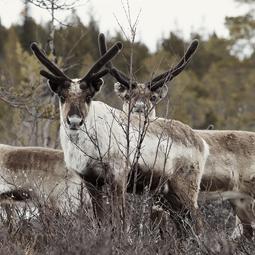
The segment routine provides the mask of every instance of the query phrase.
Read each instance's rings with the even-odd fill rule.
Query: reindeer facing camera
[[[36,44],[32,44],[31,48],[39,60],[50,72],[44,71],[39,72],[48,80],[51,90],[58,95],[60,111],[60,135],[61,143],[64,153],[64,158],[68,169],[72,169],[85,179],[97,215],[103,219],[103,211],[101,206],[102,196],[101,190],[110,175],[113,185],[114,200],[120,209],[120,214],[123,215],[123,195],[128,189],[127,179],[132,173],[132,162],[136,160],[139,173],[145,182],[151,181],[150,191],[155,191],[162,182],[167,182],[171,190],[171,194],[166,191],[164,195],[167,199],[174,193],[178,198],[178,204],[172,206],[181,210],[184,208],[189,211],[192,217],[196,222],[196,231],[201,232],[202,222],[197,205],[197,200],[200,183],[208,153],[208,147],[202,138],[195,134],[189,126],[177,121],[161,119],[146,124],[146,131],[141,135],[141,121],[136,115],[129,118],[121,111],[101,102],[91,100],[99,90],[103,83],[102,77],[106,74],[107,70],[99,71],[121,50],[121,44],[117,43],[110,49],[105,51],[100,58],[82,79],[70,79],[53,63],[49,60]],[[169,79],[167,75],[163,75],[153,83],[155,89],[161,86],[163,79]],[[155,158],[151,156],[155,154],[155,148],[159,148]],[[128,147],[128,153],[124,152]]]
[[[255,192],[255,132],[225,130],[209,130],[193,130],[193,132],[204,140],[209,147],[209,152],[201,182],[201,190],[212,192],[202,197],[208,200],[213,200],[217,198],[228,199],[233,206],[237,216],[237,221],[241,222],[234,232],[235,235],[243,234],[250,238],[254,235],[252,226],[255,222],[254,202]],[[122,72],[116,68],[110,63],[106,65],[110,73],[118,82],[114,84],[116,94],[122,99],[123,105],[123,109],[126,113],[139,114],[149,121],[160,119],[156,117],[155,107],[167,94],[167,85],[172,79],[182,72],[189,62],[198,45],[198,41],[194,40],[182,58],[176,66],[147,82],[143,83],[139,83],[130,79]],[[104,36],[102,34],[99,39],[99,48],[102,55],[107,48]],[[169,120],[169,125],[172,125],[171,120]]]
[[[145,115],[151,118],[156,116],[155,106],[167,95],[168,89],[167,83],[169,82],[177,76],[184,70],[198,46],[198,41],[194,40],[188,48],[185,54],[176,66],[170,70],[161,74],[149,81],[142,83],[140,83],[130,79],[128,76],[113,66],[111,62],[107,62],[106,66],[109,70],[110,74],[118,81],[114,85],[114,90],[116,94],[120,97],[123,103],[123,109],[126,113],[130,110],[131,113],[136,113]],[[106,52],[107,48],[104,35],[102,33],[99,37],[99,46],[100,54],[102,55]]]

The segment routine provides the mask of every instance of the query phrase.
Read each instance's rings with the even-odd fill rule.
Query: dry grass
[[[28,217],[23,213],[29,211],[29,207],[25,208],[22,212],[16,206],[12,208],[12,215],[7,218],[5,212],[7,208],[9,212],[10,207],[2,207],[1,227],[0,238],[0,254],[79,254],[140,254],[207,254],[254,254],[255,244],[246,240],[240,240],[236,242],[231,242],[229,237],[234,225],[234,217],[231,207],[228,202],[211,204],[205,205],[201,205],[203,213],[207,220],[203,237],[198,241],[196,236],[187,227],[187,232],[180,236],[177,235],[176,228],[169,216],[165,215],[162,226],[152,226],[150,219],[152,202],[144,196],[135,196],[129,195],[128,198],[126,212],[128,224],[128,230],[124,233],[121,228],[121,224],[115,220],[113,222],[111,215],[113,208],[105,201],[106,218],[104,223],[99,227],[92,214],[85,206],[80,208],[79,212],[73,212],[60,215],[53,209],[45,207],[41,209],[40,214],[35,213],[33,217]]]

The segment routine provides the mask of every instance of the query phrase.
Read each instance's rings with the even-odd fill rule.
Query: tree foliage
[[[255,120],[254,116],[255,108],[254,100],[255,94],[254,53],[249,57],[243,60],[231,54],[232,45],[240,39],[250,39],[255,37],[255,20],[252,12],[243,16],[226,18],[226,24],[229,29],[231,38],[227,39],[219,37],[215,33],[205,39],[199,33],[191,34],[190,38],[198,38],[200,42],[199,48],[186,70],[169,84],[169,90],[168,97],[158,105],[158,115],[166,117],[171,117],[182,121],[196,128],[205,128],[210,124],[214,124],[217,129],[245,129],[255,131]],[[38,24],[26,12],[23,16],[23,23],[6,28],[0,24],[0,118],[0,142],[38,145],[42,144],[43,120],[49,118],[56,120],[50,130],[56,133],[58,125],[58,118],[57,113],[49,100],[50,92],[45,82],[39,75],[39,71],[42,67],[32,55],[29,47],[30,41],[37,41],[46,52],[50,54],[47,43],[50,26]],[[146,45],[140,41],[136,41],[133,45],[122,36],[119,31],[111,37],[107,36],[109,47],[117,40],[122,40],[124,48],[120,55],[113,60],[113,64],[129,76],[131,51],[133,51],[133,61],[132,65],[133,75],[138,81],[148,81],[153,75],[164,72],[178,62],[191,40],[186,40],[178,34],[170,32],[169,36],[158,42],[159,47],[156,52],[151,53]],[[97,39],[99,28],[92,15],[89,24],[83,24],[75,11],[66,20],[67,26],[56,27],[54,41],[58,65],[62,67],[70,77],[78,77],[83,75],[98,57]],[[113,78],[107,76],[99,99],[115,107],[121,107],[121,103],[113,93]],[[255,1],[239,0],[237,1],[253,6]],[[53,141],[52,146],[57,146],[57,142]]]

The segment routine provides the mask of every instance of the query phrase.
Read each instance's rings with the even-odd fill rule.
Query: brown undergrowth
[[[252,242],[242,239],[234,242],[230,240],[230,235],[233,230],[234,220],[232,209],[228,202],[219,202],[212,204],[201,204],[202,212],[206,219],[203,236],[199,237],[195,236],[194,231],[185,224],[183,235],[178,235],[175,225],[167,213],[164,215],[160,226],[151,223],[151,215],[153,202],[146,195],[140,196],[128,195],[126,205],[126,222],[127,227],[125,231],[121,228],[122,224],[112,217],[114,208],[111,207],[110,199],[105,199],[105,210],[106,216],[104,222],[99,223],[95,221],[92,211],[84,205],[80,207],[78,211],[67,212],[61,215],[54,209],[45,206],[40,208],[40,212],[30,205],[22,206],[1,206],[0,254],[70,254],[101,254],[105,255],[112,254],[179,254],[254,254],[255,246]]]

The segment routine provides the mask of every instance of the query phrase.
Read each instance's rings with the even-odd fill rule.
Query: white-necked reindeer
[[[229,199],[242,225],[244,236],[251,237],[253,233],[252,225],[255,221],[254,199],[255,195],[255,133],[246,131],[234,131],[230,130],[226,131],[214,130],[194,130],[195,134],[203,138],[209,146],[210,152],[206,162],[205,169],[201,182],[201,190],[215,192],[208,195],[206,199],[214,199],[218,198]],[[145,83],[138,83],[129,79],[126,75],[110,64],[107,65],[111,74],[118,82],[114,84],[115,92],[123,100],[123,111],[138,115],[143,115],[150,119],[157,119],[155,110],[155,106],[167,95],[168,90],[167,83],[171,80],[185,68],[197,46],[197,41],[194,41],[186,52],[184,56],[176,66],[151,80]],[[101,55],[107,49],[103,35],[99,44]]]
[[[61,212],[68,211],[72,208],[78,208],[79,202],[79,194],[81,187],[82,179],[75,173],[67,169],[65,165],[63,151],[48,148],[36,147],[19,147],[0,144],[0,203],[11,203],[29,201],[33,198],[36,205],[37,201],[41,205],[47,204],[57,208]],[[89,204],[89,197],[86,197],[86,203]]]
[[[127,188],[127,180],[132,170],[128,167],[136,157],[139,174],[143,176],[145,182],[151,183],[151,190],[156,189],[162,180],[168,183],[172,193],[165,194],[168,198],[173,192],[178,198],[178,204],[173,205],[176,207],[180,206],[189,210],[196,222],[197,231],[201,231],[201,219],[198,215],[197,200],[201,177],[208,154],[208,146],[190,127],[178,121],[161,119],[146,124],[146,131],[141,140],[141,119],[133,115],[127,122],[127,116],[123,112],[98,101],[91,101],[103,83],[101,78],[107,71],[98,71],[121,49],[121,44],[117,43],[100,58],[83,79],[70,79],[40,51],[36,44],[32,44],[31,48],[44,66],[53,74],[43,71],[39,72],[48,79],[51,90],[59,96],[60,102],[60,119],[61,123],[60,132],[61,143],[67,167],[79,173],[86,180],[87,186],[92,195],[92,204],[97,204],[100,199],[100,189],[106,180],[105,176],[111,176],[114,183],[114,187],[117,191],[117,197],[125,192]],[[97,214],[101,213],[98,205]],[[139,157],[137,152],[139,146]],[[125,152],[128,147],[128,153]]]

